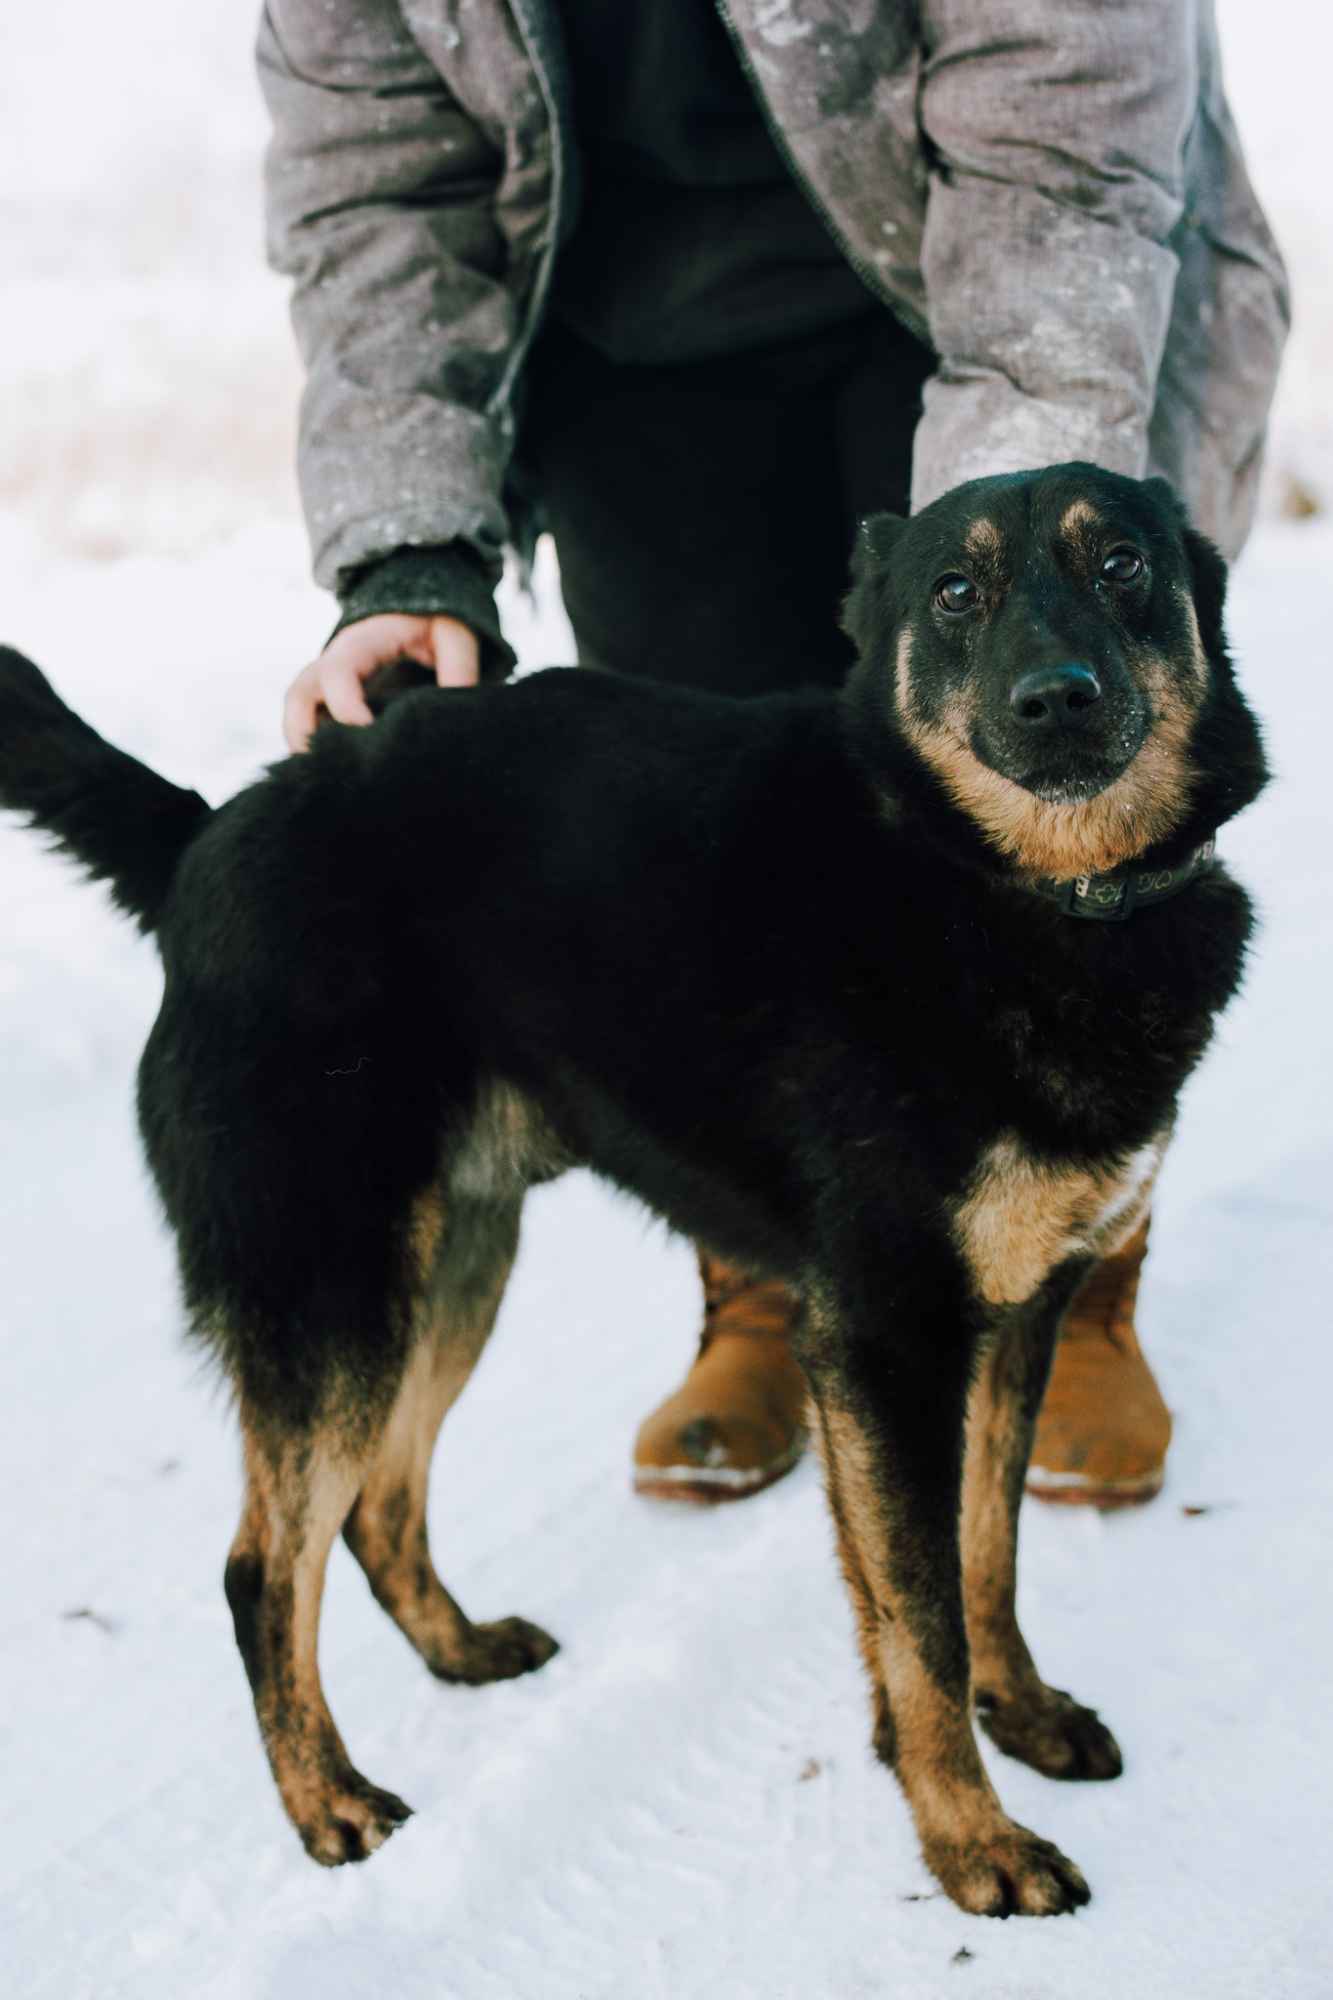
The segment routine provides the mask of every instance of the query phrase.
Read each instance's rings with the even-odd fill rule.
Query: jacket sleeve
[[[459,106],[405,27],[397,0],[269,0],[261,19],[257,65],[273,128],[264,168],[269,262],[293,280],[292,319],[306,371],[298,446],[298,473],[316,580],[346,598],[382,559],[402,550],[451,550],[459,575],[497,580],[507,531],[502,495],[511,424],[498,391],[513,349],[520,306],[506,282],[506,249],[494,214],[501,163],[498,147]]]
[[[940,359],[917,435],[912,502],[919,507],[963,479],[1079,458],[1141,477],[1178,264],[1169,242],[1183,211],[1184,147],[1197,102],[1197,0],[982,0],[922,0],[924,56],[919,112],[930,168],[922,262],[931,338]]]
[[[340,616],[330,638],[351,624],[381,612],[429,615],[448,614],[471,628],[480,642],[480,677],[486,681],[505,678],[517,663],[517,655],[504,637],[495,598],[496,572],[463,542],[437,548],[403,547],[359,570],[344,572],[339,585]]]

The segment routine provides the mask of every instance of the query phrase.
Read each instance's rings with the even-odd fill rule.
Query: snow
[[[436,1685],[374,1605],[345,1552],[333,1556],[321,1654],[332,1707],[360,1767],[413,1802],[418,1815],[367,1867],[326,1875],[309,1865],[281,1815],[259,1748],[220,1586],[240,1490],[231,1417],[180,1345],[170,1250],[140,1166],[131,1113],[132,1068],[157,1000],[155,953],[34,838],[0,825],[0,1449],[10,1500],[0,1631],[0,1963],[18,2000],[260,2000],[390,1993],[398,2000],[844,2000],[979,1993],[987,2000],[1328,2000],[1333,1991],[1327,1813],[1333,1719],[1327,1699],[1333,1173],[1333,921],[1324,887],[1332,693],[1326,611],[1333,524],[1272,516],[1237,571],[1231,625],[1246,684],[1265,716],[1280,783],[1222,841],[1265,913],[1249,983],[1188,1097],[1161,1191],[1140,1322],[1178,1424],[1166,1494],[1143,1512],[1111,1519],[1026,1506],[1021,1613],[1046,1675],[1102,1708],[1127,1752],[1114,1786],[1056,1786],[986,1749],[1005,1804],[1081,1863],[1096,1898],[1077,1918],[988,1926],[934,1894],[894,1783],[868,1757],[867,1705],[818,1482],[810,1465],[762,1497],[713,1514],[653,1506],[628,1492],[632,1430],[688,1358],[698,1304],[688,1251],[581,1174],[531,1197],[523,1252],[493,1345],[444,1433],[431,1508],[444,1577],[478,1618],[518,1611],[551,1628],[565,1648],[539,1675],[480,1691]],[[24,164],[5,176],[7,397],[0,412],[0,636],[31,651],[97,727],[179,780],[222,798],[278,752],[280,691],[328,630],[328,605],[308,584],[288,465],[295,380],[279,287],[259,270],[253,159],[262,133],[234,8],[139,0],[130,52],[122,15],[86,15],[72,44],[59,9],[7,24],[0,124]],[[1317,389],[1333,340],[1316,156],[1325,145],[1320,27],[1290,0],[1258,10],[1226,0],[1233,92],[1261,187],[1292,251],[1304,315],[1274,446],[1277,469],[1319,491],[1331,463]],[[547,563],[535,611],[509,593],[508,621],[531,665],[570,656]],[[60,141],[49,136],[54,75],[62,78]]]

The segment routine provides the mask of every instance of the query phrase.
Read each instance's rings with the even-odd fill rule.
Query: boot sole
[[[1050,1504],[1094,1507],[1104,1512],[1144,1504],[1161,1492],[1164,1481],[1164,1470],[1160,1468],[1131,1479],[1095,1482],[1080,1474],[1051,1472],[1033,1465],[1028,1472],[1025,1483],[1026,1494]]]
[[[765,1466],[752,1468],[677,1466],[634,1467],[633,1489],[639,1496],[702,1506],[712,1506],[750,1497],[775,1483],[792,1471],[803,1455],[806,1440],[802,1436],[780,1457]]]

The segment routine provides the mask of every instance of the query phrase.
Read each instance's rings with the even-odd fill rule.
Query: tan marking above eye
[[[1101,518],[1096,509],[1087,499],[1080,498],[1070,504],[1060,518],[1060,533],[1069,536],[1077,536],[1083,531],[1098,526]]]
[[[1002,550],[1003,540],[997,525],[988,517],[981,517],[971,523],[964,538],[964,546],[968,554],[974,557],[997,556]]]

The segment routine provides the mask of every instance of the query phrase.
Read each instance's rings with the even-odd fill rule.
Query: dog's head
[[[1234,683],[1222,627],[1226,566],[1210,543],[1192,529],[1166,481],[1136,481],[1078,462],[1034,472],[975,480],[952,490],[910,520],[876,515],[862,527],[843,621],[861,656],[849,690],[885,761],[902,771],[902,749],[997,851],[1026,872],[1059,878],[1106,871],[1177,840],[1200,839],[1256,795],[1266,775],[1256,726]]]

